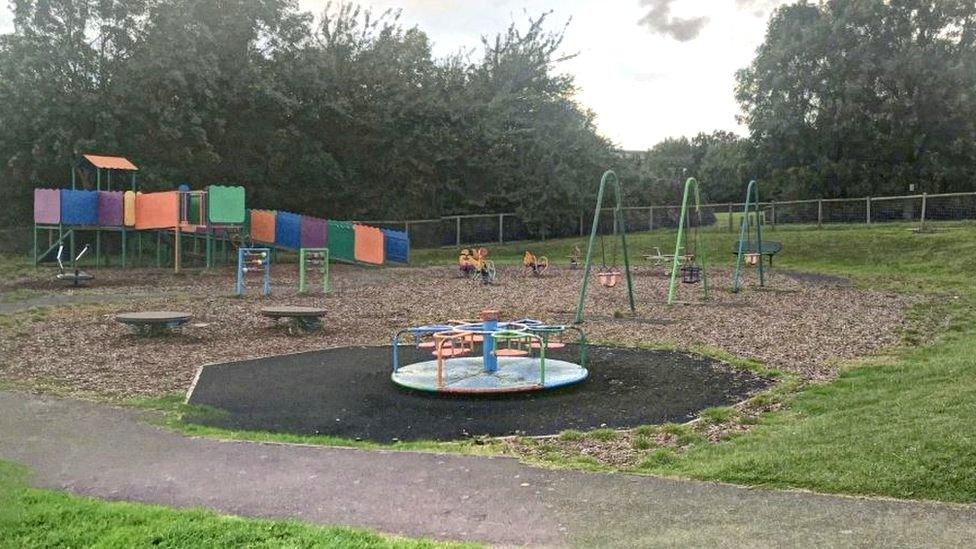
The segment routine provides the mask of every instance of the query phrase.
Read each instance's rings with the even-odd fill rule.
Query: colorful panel
[[[200,194],[190,194],[186,196],[187,207],[186,205],[186,221],[192,225],[202,225],[204,224],[201,218],[201,202],[202,198]]]
[[[65,225],[88,226],[94,226],[98,224],[98,194],[96,191],[80,190],[72,190],[62,189],[60,200],[60,222]]]
[[[409,240],[406,232],[392,230],[386,229],[382,229],[384,237],[384,244],[385,262],[409,263]]]
[[[251,239],[257,242],[266,243],[275,243],[275,230],[276,215],[274,211],[262,210],[250,210],[250,231]]]
[[[212,185],[207,188],[207,213],[210,223],[217,224],[243,224],[246,218],[245,189],[239,186],[226,186]]]
[[[125,191],[123,198],[123,217],[124,225],[128,227],[133,227],[136,223],[136,193],[132,191]]]
[[[327,224],[326,220],[321,219],[309,216],[301,216],[301,220],[300,235],[302,248],[322,248],[326,247],[326,230]]]
[[[352,224],[347,222],[335,221],[329,220],[327,230],[327,246],[330,250],[330,259],[342,260],[350,262],[355,261],[354,238],[354,233]]]
[[[289,212],[277,211],[275,223],[275,238],[274,243],[278,246],[296,249],[301,247],[300,230],[300,225],[301,215]]]
[[[384,249],[383,234],[381,230],[376,228],[357,224],[353,226],[354,234],[354,252],[356,261],[378,265],[382,265],[384,261]]]
[[[179,191],[169,191],[168,192],[140,193],[136,194],[136,222],[135,227],[140,230],[173,228],[177,226],[179,218]]]
[[[120,191],[99,191],[97,200],[98,222],[99,226],[122,226],[124,219],[124,193]]]
[[[60,190],[56,189],[35,189],[34,194],[34,222],[40,224],[59,224],[61,216],[60,195]]]

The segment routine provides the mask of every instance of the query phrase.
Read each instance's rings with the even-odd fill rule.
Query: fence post
[[[728,209],[728,229],[730,233],[734,233],[733,222],[733,204],[729,202]]]
[[[504,224],[504,214],[499,214],[498,219],[499,226],[498,229],[498,238],[499,244],[503,244],[504,240],[503,226]]]
[[[585,213],[581,212],[579,218],[579,236],[582,237],[584,236],[584,214]]]
[[[822,228],[823,216],[823,199],[818,199],[818,203],[817,226],[818,229]]]
[[[870,225],[871,223],[871,197],[866,197],[866,224]]]
[[[775,230],[776,226],[776,205],[775,201],[770,201],[771,207],[771,221],[772,229]]]
[[[925,221],[926,219],[927,197],[927,193],[923,192],[922,197],[922,201],[920,219],[920,230],[924,230]]]
[[[456,216],[456,246],[459,247],[461,242],[461,219],[459,215],[457,218]]]
[[[409,242],[409,236],[410,232],[409,227],[409,221],[405,221],[404,224],[404,231],[407,239]]]
[[[649,231],[653,231],[654,213],[654,206],[650,206],[652,207],[649,207],[649,216],[648,220],[649,224]]]

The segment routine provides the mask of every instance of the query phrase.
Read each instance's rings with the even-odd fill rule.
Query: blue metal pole
[[[236,294],[239,296],[243,295],[243,278],[244,260],[245,248],[239,248],[238,251],[237,277],[236,284]]]
[[[497,357],[494,353],[494,338],[491,337],[491,332],[497,331],[498,327],[498,323],[497,319],[489,319],[483,321],[483,326],[486,333],[483,336],[483,361],[486,373],[494,373],[498,370]]]

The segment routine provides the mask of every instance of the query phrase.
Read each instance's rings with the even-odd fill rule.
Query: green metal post
[[[33,266],[37,268],[38,262],[38,230],[37,225],[38,224],[34,223],[33,228]]]
[[[209,269],[213,267],[213,245],[212,245],[214,233],[213,228],[208,228],[206,236],[205,246],[206,266]]]
[[[306,249],[302,248],[299,252],[299,293],[304,293],[306,286]]]
[[[613,170],[609,170],[604,173],[599,186],[596,207],[585,259],[582,286],[579,298],[574,322],[578,324],[583,322],[583,313],[591,266],[591,259],[598,228],[605,186],[611,180],[615,189],[616,207],[614,213],[614,231],[618,230],[619,214],[622,198],[621,188],[618,180]],[[629,301],[631,312],[636,310],[629,264],[629,259],[626,244],[626,238],[625,231],[621,231]]]
[[[127,268],[127,231],[124,224],[121,229],[121,266],[123,269]]]
[[[100,267],[101,263],[100,255],[101,251],[101,230],[96,228],[95,257],[95,268],[97,269]]]
[[[76,251],[75,244],[76,246],[75,237],[75,233],[74,229],[69,229],[71,264],[72,268],[76,267]]]

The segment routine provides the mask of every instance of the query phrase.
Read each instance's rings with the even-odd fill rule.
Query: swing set
[[[699,228],[702,226],[702,218],[700,194],[700,186],[695,178],[689,178],[685,183],[674,254],[672,261],[667,304],[673,306],[675,295],[677,278],[680,271],[681,283],[692,284],[702,283],[702,299],[707,301],[709,289],[708,284],[706,249],[702,242]],[[688,207],[692,186],[694,190],[694,203],[695,223],[692,223],[691,212]],[[688,242],[686,228],[691,232],[691,238]]]
[[[741,288],[742,282],[741,272],[743,261],[750,265],[758,264],[759,287],[764,286],[764,270],[761,255],[763,247],[760,212],[759,206],[758,183],[753,179],[748,184],[742,219],[740,225],[740,231],[737,249],[736,265],[733,276],[732,285],[732,293],[738,293]],[[747,239],[751,231],[753,216],[755,220],[755,253],[749,253],[747,249]],[[752,214],[750,216],[750,205]]]
[[[597,236],[605,188],[609,182],[613,185],[615,197],[615,206],[613,210],[613,234],[619,234],[621,244],[624,266],[624,277],[627,283],[629,306],[631,313],[636,313],[636,308],[626,238],[626,233],[622,210],[622,191],[620,183],[616,175],[612,170],[608,170],[602,175],[597,197],[597,202],[593,220],[584,263],[583,280],[576,311],[574,323],[579,324],[583,322],[585,299],[588,287],[594,243]],[[604,237],[600,234],[601,252],[601,268],[597,277],[602,286],[610,288],[614,287],[620,282],[621,274],[616,262],[616,240],[613,245],[611,266],[607,267],[604,241]]]

